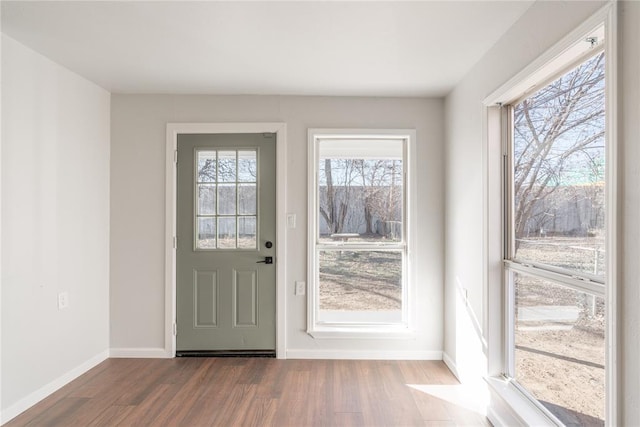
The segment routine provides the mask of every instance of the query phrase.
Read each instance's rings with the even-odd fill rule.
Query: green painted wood
[[[276,138],[274,134],[180,134],[178,139],[177,191],[177,351],[212,350],[275,350],[276,312],[276,269],[274,264],[256,263],[270,256],[275,260],[276,244],[276,182],[275,178],[276,158]],[[200,150],[234,151],[257,149],[258,168],[257,173],[257,249],[196,249],[196,213],[198,209],[198,192],[195,174],[197,169],[196,152]],[[218,212],[210,196],[200,212],[209,214]],[[202,192],[208,191],[219,196],[218,192],[214,191],[216,175],[214,171],[205,179],[214,181]],[[207,238],[206,245],[213,245],[215,233],[207,232],[202,235]],[[234,185],[225,182],[222,191],[232,194]],[[226,208],[220,207],[227,214],[231,198],[226,197]],[[238,208],[247,211],[247,204],[237,203]],[[273,242],[271,249],[264,246],[267,241]]]

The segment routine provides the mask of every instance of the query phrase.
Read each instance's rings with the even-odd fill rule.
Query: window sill
[[[486,377],[485,380],[488,384],[491,395],[488,413],[489,419],[494,426],[510,426],[517,425],[526,426],[557,427],[557,424],[550,419],[544,412],[522,394],[509,380],[499,377]]]
[[[307,333],[316,339],[408,339],[416,339],[416,332],[405,326],[378,325],[380,326],[362,325],[333,325],[318,325],[307,330]]]

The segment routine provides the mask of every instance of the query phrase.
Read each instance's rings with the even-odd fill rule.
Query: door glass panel
[[[197,151],[197,174],[195,178],[197,193],[197,202],[195,216],[196,233],[195,240],[195,249],[257,249],[258,202],[257,197],[257,150],[244,149],[239,151],[229,150],[217,150]]]
[[[218,248],[236,248],[236,216],[232,217],[218,217]]]
[[[212,249],[216,247],[216,222],[214,217],[199,217],[197,223],[197,231],[196,244],[198,248],[207,249]]]
[[[257,166],[256,151],[238,151],[238,182],[257,182]]]
[[[218,215],[236,215],[236,184],[218,184]]]
[[[254,249],[257,247],[256,232],[256,216],[250,216],[246,217],[238,217],[238,247],[245,249]]]
[[[198,173],[197,182],[216,182],[216,151],[199,151],[197,154]]]
[[[256,184],[239,184],[238,191],[239,215],[256,215]]]
[[[216,188],[215,184],[198,184],[198,215],[215,215],[216,197]]]
[[[236,151],[218,151],[218,182],[236,182]]]

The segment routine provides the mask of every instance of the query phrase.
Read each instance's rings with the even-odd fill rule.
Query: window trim
[[[558,72],[558,61],[575,45],[600,25],[604,25],[605,74],[605,84],[606,156],[607,160],[605,197],[606,201],[606,222],[607,236],[605,241],[607,269],[605,282],[609,284],[604,291],[606,310],[606,331],[605,342],[606,359],[605,387],[606,391],[605,418],[606,425],[618,425],[619,413],[617,384],[621,375],[617,360],[617,278],[619,266],[617,262],[617,239],[618,229],[616,213],[619,205],[616,189],[619,185],[617,175],[617,39],[617,3],[611,2],[603,7],[535,60],[483,100],[483,160],[484,222],[483,233],[485,245],[483,258],[485,311],[484,322],[487,328],[488,356],[488,375],[486,379],[494,398],[488,413],[491,421],[499,424],[500,416],[511,417],[505,410],[514,409],[520,414],[530,414],[522,420],[525,424],[557,425],[556,421],[549,417],[547,411],[525,398],[524,394],[503,374],[510,363],[505,341],[509,330],[509,296],[503,259],[507,249],[504,245],[505,216],[507,207],[502,204],[505,181],[500,176],[505,164],[506,146],[504,142],[508,137],[502,106],[523,96],[532,85],[532,80],[541,84]],[[565,61],[561,68],[569,67],[570,61]]]
[[[416,242],[410,235],[415,229],[417,216],[416,163],[416,131],[412,129],[337,129],[309,128],[308,133],[308,230],[307,251],[308,256],[307,267],[307,333],[317,339],[332,339],[337,338],[368,339],[372,338],[389,339],[414,339],[416,335],[414,330],[415,304],[414,300],[416,282],[415,277],[415,264],[412,260],[415,253]],[[404,296],[402,323],[386,324],[365,323],[359,324],[322,323],[318,322],[316,307],[317,302],[316,287],[316,274],[318,266],[316,254],[320,246],[335,248],[335,244],[317,245],[316,234],[318,227],[317,173],[318,145],[319,140],[336,139],[354,139],[405,139],[404,154],[406,163],[403,167],[405,194],[403,219],[402,242],[378,245],[380,250],[391,249],[403,249],[406,261],[403,266]],[[346,247],[356,249],[360,246],[351,244]]]

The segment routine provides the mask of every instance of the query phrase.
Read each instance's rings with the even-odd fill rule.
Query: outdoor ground
[[[604,300],[546,281],[522,275],[516,275],[516,300],[517,314],[515,368],[518,381],[567,425],[604,426],[605,354],[605,321]],[[529,239],[520,245],[518,253],[520,257],[586,272],[602,274],[604,270],[604,243],[601,237],[554,237],[552,243],[545,239]]]
[[[397,310],[401,309],[401,273],[402,269],[401,256],[399,252],[388,252],[326,251],[321,254],[320,265],[320,309],[325,310],[375,311]]]

